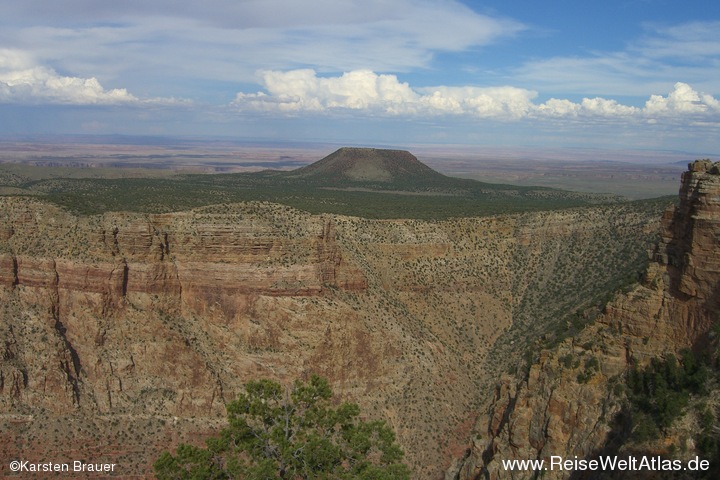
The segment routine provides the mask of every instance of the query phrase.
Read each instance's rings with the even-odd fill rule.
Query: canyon
[[[183,440],[197,443],[223,423],[225,406],[249,378],[269,377],[286,383],[315,373],[328,377],[339,397],[357,401],[369,416],[385,419],[395,429],[418,478],[435,478],[462,451],[486,392],[491,391],[496,373],[514,362],[528,331],[541,330],[560,313],[590,306],[581,292],[594,291],[626,275],[628,259],[644,256],[657,225],[656,212],[618,205],[483,218],[471,218],[434,222],[309,215],[282,205],[257,203],[214,206],[168,214],[109,213],[97,216],[75,216],[36,199],[3,197],[0,266],[3,354],[0,369],[0,404],[4,458],[71,460],[79,453],[98,462],[117,463],[125,474],[144,475],[160,452]],[[510,351],[490,353],[503,343]]]
[[[628,435],[616,430],[629,427],[621,424],[625,415],[624,379],[630,370],[648,365],[653,359],[678,357],[684,348],[703,354],[713,350],[713,327],[720,319],[720,164],[705,160],[691,163],[682,177],[679,204],[665,212],[662,218],[661,235],[650,264],[641,282],[612,298],[596,322],[554,348],[542,350],[523,378],[505,377],[498,385],[487,415],[479,420],[472,446],[445,478],[466,479],[524,478],[527,472],[504,470],[502,461],[512,459],[535,459],[549,461],[552,456],[591,460],[603,455],[652,455],[681,459],[685,462],[697,455],[695,436],[704,428],[696,413],[688,411],[680,424],[669,429],[659,439],[639,445],[619,443],[616,437]],[[611,472],[604,476],[557,470],[545,472],[545,478],[639,478],[689,478],[682,473],[656,472]],[[718,391],[714,388],[698,402],[717,408]]]
[[[658,301],[654,294],[664,290],[662,264],[652,264],[643,283],[628,294],[648,299],[642,308],[617,296],[595,322],[595,315],[613,290],[633,284],[646,267],[648,252],[656,242],[666,201],[627,202],[511,214],[436,220],[402,219],[381,220],[330,214],[310,214],[282,204],[266,202],[223,203],[168,213],[110,212],[88,215],[74,214],[41,198],[0,196],[0,455],[34,461],[116,463],[118,476],[141,478],[150,474],[157,455],[181,442],[199,444],[224,425],[225,407],[250,379],[271,378],[285,384],[317,374],[328,378],[339,400],[357,401],[365,417],[385,420],[396,433],[415,478],[473,477],[494,469],[494,462],[516,438],[534,455],[554,437],[536,425],[533,411],[569,416],[575,392],[561,392],[543,374],[560,350],[580,348],[570,335],[588,323],[581,335],[611,336],[622,311],[656,314]],[[675,214],[666,213],[657,258],[676,267],[672,287],[687,297],[682,312],[701,311],[689,300],[714,285],[712,252],[689,258],[674,229],[685,232],[683,202]],[[687,318],[692,328],[624,323],[633,356],[651,355],[657,346],[687,330],[686,343],[701,337],[708,324],[702,315]],[[627,353],[625,345],[611,349],[601,365],[608,376],[622,370]],[[561,388],[577,389],[587,410],[606,408],[597,391],[569,383]],[[593,448],[607,430],[599,427],[583,437],[578,452]],[[525,380],[515,380],[528,355],[543,352]],[[550,424],[571,432],[581,417],[563,418]],[[539,409],[549,398],[525,399],[539,390],[551,396],[552,408]],[[708,206],[709,223],[716,212]]]

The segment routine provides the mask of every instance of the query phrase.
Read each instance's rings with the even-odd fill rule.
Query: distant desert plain
[[[265,170],[292,170],[315,162],[343,145],[302,142],[274,143],[205,138],[111,136],[44,136],[0,138],[0,171],[36,180],[51,178],[148,178],[167,177],[182,173],[233,173]],[[400,148],[410,150],[422,162],[445,175],[497,183],[525,186],[541,186],[588,193],[608,193],[634,199],[650,198],[677,194],[677,179],[688,163],[698,156],[683,152],[622,151],[575,148],[566,149],[440,145],[408,145],[396,146],[372,145],[379,148]],[[0,185],[0,194],[14,194],[12,186]]]

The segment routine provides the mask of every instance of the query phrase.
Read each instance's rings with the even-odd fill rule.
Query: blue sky
[[[601,2],[558,1],[362,0],[205,0],[153,0],[97,1],[0,0],[0,134],[57,133],[104,133],[170,135],[225,135],[243,139],[320,141],[366,145],[378,144],[399,146],[426,143],[505,146],[574,147],[679,151],[714,157],[720,149],[720,1],[608,0]]]

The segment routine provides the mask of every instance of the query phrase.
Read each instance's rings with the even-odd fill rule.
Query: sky
[[[674,151],[716,157],[720,149],[720,1],[608,0],[599,3],[574,0],[312,0],[132,0],[116,1],[94,0],[0,0],[0,135],[53,134],[92,134],[224,136],[240,139],[394,145],[433,144]]]

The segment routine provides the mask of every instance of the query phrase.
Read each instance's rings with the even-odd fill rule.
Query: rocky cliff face
[[[4,458],[63,461],[81,458],[119,463],[125,475],[145,473],[160,452],[183,440],[198,443],[223,422],[225,406],[249,378],[268,377],[287,382],[316,373],[330,378],[336,394],[359,403],[367,415],[386,419],[396,431],[418,478],[438,478],[452,459],[463,453],[485,385],[492,377],[494,366],[507,364],[513,357],[488,359],[488,352],[501,336],[547,322],[560,309],[582,307],[583,299],[556,296],[570,283],[577,292],[600,289],[622,276],[627,260],[641,254],[654,229],[657,212],[628,205],[443,222],[377,221],[335,216],[310,216],[284,206],[260,203],[221,205],[163,215],[116,213],[81,218],[28,198],[0,198],[0,455]],[[534,318],[530,313],[548,301],[552,305]]]
[[[597,322],[553,349],[542,351],[526,378],[520,381],[508,376],[497,386],[488,417],[481,417],[477,425],[477,435],[465,457],[447,472],[447,478],[468,479],[526,478],[532,472],[504,470],[502,460],[550,459],[553,454],[567,459],[595,457],[611,439],[612,419],[621,410],[616,389],[630,365],[643,365],[651,358],[678,351],[685,347],[700,348],[707,341],[711,324],[720,320],[720,162],[696,161],[682,177],[679,205],[666,211],[662,219],[661,240],[642,283],[611,301]],[[569,478],[573,472],[556,470],[544,472],[546,478]]]
[[[190,385],[216,385],[211,389],[194,392],[191,399],[174,402],[173,413],[183,415],[221,411],[225,400],[219,380],[208,368],[197,368],[205,363],[200,353],[173,347],[174,341],[188,342],[173,320],[206,321],[217,327],[233,325],[252,312],[259,299],[266,297],[311,298],[330,288],[361,292],[368,287],[362,273],[344,260],[335,241],[332,219],[315,218],[302,225],[284,225],[289,230],[281,231],[250,211],[238,211],[225,215],[208,212],[167,216],[108,215],[91,220],[75,218],[49,207],[11,201],[5,203],[6,216],[5,253],[0,254],[0,281],[6,306],[19,305],[21,318],[9,318],[5,325],[10,343],[20,345],[29,339],[12,328],[33,325],[39,338],[36,346],[21,353],[28,356],[17,361],[30,369],[59,363],[64,366],[59,373],[48,367],[51,380],[15,370],[7,373],[16,378],[21,374],[27,378],[17,394],[31,396],[23,402],[15,394],[1,397],[8,406],[18,402],[57,411],[68,411],[88,403],[102,413],[135,403],[127,397],[135,378],[152,386],[156,380],[166,384],[173,375],[189,381]],[[251,323],[244,330],[245,341],[260,345],[277,340],[260,329],[255,333]],[[154,338],[150,345],[144,343],[149,332]],[[187,372],[174,371],[185,362]],[[5,357],[16,358],[9,346]],[[38,392],[37,381],[44,382]]]

